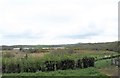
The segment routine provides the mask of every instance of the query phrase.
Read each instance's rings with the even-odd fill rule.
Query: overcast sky
[[[117,41],[118,39],[118,1],[120,0],[0,0],[0,45],[4,45],[23,44],[67,44],[83,42],[102,42]]]

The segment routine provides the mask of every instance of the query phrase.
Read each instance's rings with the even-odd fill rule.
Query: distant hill
[[[36,48],[49,47],[60,47],[73,48],[82,49],[95,50],[103,50],[116,51],[116,52],[120,51],[120,44],[119,46],[120,42],[119,40],[119,42],[117,41],[113,42],[109,42],[99,43],[83,43],[71,44],[57,45],[16,45],[10,46],[2,45],[2,49],[5,50],[9,50],[15,48],[26,48],[24,47],[31,48]]]
[[[103,50],[116,51],[116,52],[120,51],[120,42],[116,41],[115,42],[111,42],[97,43],[83,43],[73,44],[66,47],[71,48],[83,49],[94,50]]]

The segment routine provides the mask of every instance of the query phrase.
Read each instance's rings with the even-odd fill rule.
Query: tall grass
[[[68,60],[73,60],[77,61],[78,59],[82,59],[84,57],[98,57],[95,59],[100,58],[104,56],[104,52],[103,54],[101,53],[102,54],[98,53],[99,54],[95,53],[92,54],[91,52],[89,55],[89,51],[87,54],[87,52],[85,53],[79,53],[72,50],[54,50],[47,54],[43,57],[42,58],[29,56],[28,57],[20,58],[4,57],[2,60],[3,68],[3,70],[4,68],[3,73],[13,73],[18,72],[16,73],[25,72],[34,72],[44,70],[46,69],[42,69],[46,66],[44,66],[44,62],[49,61],[57,61],[59,62],[63,60],[70,59]]]
[[[41,59],[30,57],[32,58],[25,59],[27,58],[20,58],[22,59],[16,58],[3,58],[2,61],[3,59],[2,63],[3,69],[3,74],[4,72],[9,73],[13,73],[18,72],[16,73],[23,72],[35,72],[37,69],[38,71],[42,68],[40,67],[42,63],[41,64]]]

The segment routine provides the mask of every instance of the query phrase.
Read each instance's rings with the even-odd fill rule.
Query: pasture
[[[96,50],[76,50],[68,49],[65,49],[61,50],[51,50],[48,52],[39,52],[35,53],[21,52],[16,52],[11,50],[3,51],[3,57],[2,64],[3,62],[3,67],[5,67],[5,70],[3,70],[3,76],[107,76],[107,74],[101,72],[104,72],[100,70],[107,68],[110,66],[111,66],[111,61],[110,59],[97,61],[95,62],[95,66],[94,67],[82,68],[78,68],[63,70],[60,69],[55,71],[41,71],[41,67],[44,67],[44,63],[47,61],[55,61],[60,62],[68,59],[71,60],[78,61],[76,60],[83,59],[85,57],[89,58],[91,57],[95,58],[96,61],[97,60],[101,58],[114,56],[119,54],[117,53],[112,51]],[[15,69],[18,67],[18,68],[16,71]],[[113,68],[115,68],[114,65]],[[45,70],[44,68],[43,70]]]

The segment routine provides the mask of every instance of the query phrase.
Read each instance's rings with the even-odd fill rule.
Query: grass
[[[59,60],[70,59],[74,60],[79,59],[85,57],[95,57],[95,59],[97,59],[105,57],[105,55],[117,55],[118,53],[110,51],[103,51],[89,50],[84,50],[74,51],[73,53],[69,53],[68,50],[55,50],[57,51],[50,52],[50,53],[45,55],[43,59],[46,60],[53,60],[58,61]]]
[[[108,66],[110,66],[110,60],[109,59],[107,60],[102,60],[98,61],[95,63],[95,67],[93,67],[82,69],[68,70],[61,70],[49,72],[43,72],[29,73],[24,73],[26,72],[21,73],[17,73],[3,74],[3,76],[99,76],[97,77],[101,76],[99,77],[104,76],[106,77],[106,75],[97,70],[104,68]]]
[[[54,60],[59,61],[57,60],[71,59],[75,60],[76,59],[82,58],[87,56],[88,57],[95,57],[97,59],[102,58],[106,55],[117,55],[117,53],[116,52],[108,51],[101,51],[97,50],[99,51],[93,50],[78,50],[71,53],[70,54],[69,50],[52,50],[54,51],[50,51],[49,53],[27,53],[28,57],[31,57],[29,58],[33,57],[42,58],[44,60]],[[4,51],[3,53],[3,57],[6,53],[7,54],[11,55],[9,54],[14,55],[16,56],[14,57],[12,57],[16,59],[17,58],[22,58],[27,54],[23,52],[6,51]]]
[[[101,60],[96,62],[95,64],[97,69],[105,68],[106,67],[111,66],[111,60],[109,59],[105,60]]]
[[[61,70],[49,72],[43,72],[29,73],[15,73],[7,74],[3,74],[3,76],[107,76],[103,74],[101,74],[98,70],[97,72],[96,68],[91,68],[93,67],[84,69],[70,70]]]
[[[105,60],[101,60],[96,62],[96,70],[97,68],[100,72],[109,76],[117,76],[118,74],[118,67],[114,66],[116,65],[111,65],[111,60],[109,59]]]
[[[25,58],[23,57],[27,55],[26,54],[30,57],[35,57],[42,58],[45,54],[49,54],[47,53],[41,53],[43,52],[39,53],[31,53],[23,52],[17,51],[19,52],[12,50],[6,50],[8,51],[3,50],[3,56],[2,54],[3,58],[5,57],[9,57],[7,58],[11,57],[16,59],[17,58]]]
[[[6,73],[2,75],[5,76],[107,76],[103,74],[98,71],[98,69],[101,69],[106,67],[110,65],[111,65],[111,61],[109,59],[107,60],[101,60],[96,62],[95,64],[95,68],[87,68],[83,69],[69,70],[61,70],[49,72],[43,72],[29,73],[25,72],[27,73],[24,72],[20,73],[12,73],[8,74]],[[25,62],[28,62],[28,65],[25,65],[27,66],[29,65],[32,66],[33,64],[31,65],[31,63],[35,63],[35,61],[39,63],[37,64],[40,64],[45,61],[48,60],[55,60],[57,61],[67,59],[75,59],[73,60],[78,59],[86,56],[93,57],[97,57],[97,59],[100,58],[104,57],[106,55],[115,55],[118,53],[107,51],[91,51],[85,50],[87,51],[80,50],[74,53],[70,53],[66,51],[68,50],[61,50],[57,51],[53,51],[44,55],[42,58],[39,58],[39,54],[37,57],[32,57],[32,55],[27,58],[29,59]],[[9,59],[5,59],[8,64],[11,63],[9,62],[13,60],[16,58],[11,59],[7,58]]]

